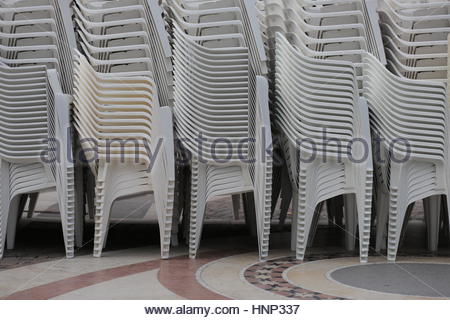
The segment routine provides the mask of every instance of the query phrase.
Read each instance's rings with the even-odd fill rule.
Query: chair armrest
[[[160,43],[166,58],[170,59],[172,55],[171,47],[169,41],[168,35],[165,29],[165,24],[163,19],[162,14],[163,13],[161,8],[158,4],[156,0],[145,0],[150,8],[150,14],[151,14],[157,30],[157,35],[160,40]]]
[[[58,158],[60,161],[60,165],[64,163],[66,167],[73,167],[71,127],[71,116],[70,118],[72,98],[71,96],[63,93],[56,70],[52,69],[47,71],[48,83],[48,88],[53,94],[53,101],[48,101],[49,107],[51,104],[52,110],[48,109],[48,125],[53,127],[55,137],[49,137],[49,139],[57,139],[59,147],[57,151],[59,152]]]
[[[383,65],[387,64],[383,42],[379,22],[379,16],[377,10],[377,6],[378,0],[364,0],[367,9],[370,22],[374,35],[374,39],[377,47],[380,61]]]
[[[450,107],[450,71],[450,34],[449,32],[448,39],[448,54],[447,71],[447,101],[449,105],[449,109]]]
[[[154,120],[154,128],[152,140],[152,152],[157,152],[154,161],[154,165],[151,171],[153,175],[158,175],[164,173],[166,180],[175,180],[175,159],[174,146],[173,123],[173,117],[171,108],[166,106],[156,109]]]
[[[255,0],[244,0],[244,5],[247,12],[248,17],[251,30],[251,35],[253,36],[255,45],[256,45],[260,62],[264,68],[266,66],[267,58],[263,41],[262,34],[257,16]],[[267,70],[264,70],[263,73],[267,73]]]
[[[268,155],[271,159],[271,154],[267,154],[267,150],[271,153],[272,149],[272,140],[270,120],[268,89],[268,83],[267,79],[261,76],[256,76],[256,90],[255,131],[255,142],[256,146],[255,155],[255,159],[257,163],[266,162]]]
[[[373,172],[373,164],[372,143],[370,129],[369,111],[367,102],[365,98],[359,96],[358,103],[358,107],[354,109],[357,114],[359,121],[356,122],[356,133],[355,138],[358,139],[353,141],[352,153],[353,157],[352,161],[355,161],[355,166],[361,168],[356,174],[359,176],[358,181],[365,182],[365,177],[368,172]]]

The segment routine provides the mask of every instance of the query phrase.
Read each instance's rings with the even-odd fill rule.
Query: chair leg
[[[284,169],[285,175],[283,175],[283,182],[281,192],[281,199],[280,212],[279,223],[282,227],[285,223],[285,222],[291,201],[293,198],[293,192],[291,183],[288,174],[287,169]]]
[[[272,193],[271,198],[272,196],[271,203],[271,218],[273,218],[274,213],[281,193],[282,185],[282,167],[280,166],[273,166],[273,176]]]
[[[340,228],[341,228],[345,225],[343,225],[344,214],[343,209],[344,203],[343,196],[339,196],[334,200],[336,204],[333,204],[336,206],[335,215],[335,224]]]
[[[314,207],[306,205],[306,206],[299,205],[299,211],[297,219],[298,220],[297,227],[297,240],[296,255],[296,259],[303,261],[305,256],[307,246],[307,242],[310,233],[315,210],[314,211]],[[298,202],[301,202],[300,198]]]
[[[29,195],[30,194],[23,194],[19,196],[21,197],[20,198],[18,208],[18,220],[20,220],[23,216],[24,210],[25,212],[25,207],[28,201]]]
[[[94,248],[93,257],[101,257],[103,250],[106,244],[106,240],[109,227],[109,220],[113,201],[108,194],[108,190],[111,182],[109,178],[112,173],[109,169],[108,164],[104,164],[99,166],[98,178],[96,188],[96,204],[95,223],[94,244]]]
[[[447,214],[449,209],[447,203],[447,196],[443,195],[445,196],[442,196],[441,209],[441,215],[442,233],[445,239],[449,237],[449,215]]]
[[[252,237],[256,237],[257,235],[256,220],[256,212],[254,203],[255,203],[253,192],[242,193],[243,204],[244,208],[245,222],[249,231],[249,232]]]
[[[371,218],[371,225],[374,226],[376,225],[376,207],[377,201],[376,190],[373,190],[372,194],[372,198],[371,203],[372,203]]]
[[[79,248],[83,246],[84,223],[85,213],[84,198],[83,200],[85,189],[84,191],[83,176],[83,167],[80,165],[74,165],[75,191],[75,246]]]
[[[297,191],[293,191],[292,206],[291,228],[291,251],[296,251],[297,243],[298,222],[299,208],[299,196]]]
[[[86,173],[86,195],[87,201],[88,213],[91,219],[95,219],[95,211],[96,213],[95,204],[95,177],[90,170],[88,170],[84,173]]]
[[[255,181],[255,188],[253,193],[256,216],[256,221],[258,241],[259,256],[261,260],[267,258],[269,250],[269,242],[271,222],[272,178],[273,171],[272,161],[267,161],[265,165],[258,164],[255,171],[258,176]]]
[[[189,182],[184,180],[184,168],[179,166],[176,169],[175,193],[173,215],[172,220],[171,241],[171,246],[176,247],[179,245],[178,236],[180,219],[185,201],[185,185]]]
[[[413,210],[415,203],[411,203],[407,208],[402,228],[402,231],[400,236],[399,247],[403,247],[402,246],[404,242],[406,233],[407,233],[407,229],[410,216]]]
[[[381,191],[377,194],[376,217],[376,249],[375,247],[376,252],[380,252],[382,250],[386,249],[387,225],[389,214],[389,195]]]
[[[58,173],[56,177],[56,189],[58,196],[58,202],[62,227],[67,259],[68,258],[74,258],[76,223],[76,201],[75,176],[74,167],[66,163],[57,167]]]
[[[191,171],[187,168],[184,173],[184,177],[186,180],[186,188],[187,188],[184,195],[184,200],[183,215],[181,233],[181,237],[185,242],[188,246],[189,242],[189,228],[190,224],[191,206]]]
[[[347,251],[354,251],[357,237],[356,233],[357,227],[357,209],[356,198],[355,194],[345,194],[344,197],[344,203],[345,225],[345,247]]]
[[[269,201],[263,194],[261,199],[256,198],[258,197],[254,197],[255,201],[259,201],[259,207],[261,208],[256,214],[256,218],[258,241],[258,245],[260,261],[268,257],[269,247],[270,227],[271,221],[270,217],[271,211],[270,205],[266,205]],[[258,204],[255,203],[255,207],[258,207]],[[268,195],[269,200],[271,195]]]
[[[308,240],[307,245],[308,248],[312,247],[315,238],[316,232],[317,234],[318,223],[320,218],[320,214],[322,210],[324,203],[325,202],[320,202],[315,209],[312,223],[311,230]]]
[[[442,201],[443,204],[442,207],[445,207],[446,210],[442,210],[444,211],[443,214],[444,218],[443,219],[445,224],[444,227],[444,234],[447,238],[450,237],[450,195],[447,194],[445,197],[445,201]]]
[[[155,188],[154,191],[155,206],[157,212],[159,229],[160,233],[160,239],[161,255],[162,259],[168,259],[170,250],[170,242],[172,226],[173,210],[174,195],[175,181],[168,181],[167,190],[164,190]]]
[[[311,198],[308,194],[309,191],[307,187],[308,183],[307,174],[307,169],[301,169],[299,173],[299,183],[298,204],[297,229],[296,259],[303,261],[305,254],[310,232],[312,227],[312,223],[314,216],[316,204],[309,200]]]
[[[441,195],[433,196],[422,200],[427,203],[425,214],[427,223],[428,249],[428,250],[432,252],[436,252],[438,248],[439,232],[440,217],[441,207]]]
[[[161,255],[162,259],[167,259],[169,258],[170,246],[171,237],[172,221],[173,208],[170,204],[162,213],[159,223],[160,236],[161,250]]]
[[[0,177],[1,181],[0,186],[0,258],[4,257],[3,256],[6,240],[7,229],[9,208],[10,204],[10,191],[9,187],[10,183],[9,179],[9,163],[0,159]]]
[[[333,226],[335,225],[333,211],[332,199],[327,199],[326,202],[327,212],[328,226]]]
[[[236,195],[232,195],[232,199],[233,209],[234,218],[235,220],[239,220],[240,201],[240,194],[234,194]]]
[[[39,195],[39,193],[33,193],[29,195],[29,202],[27,214],[27,218],[32,218],[34,212],[36,207]]]
[[[190,221],[189,244],[189,257],[192,258],[196,257],[201,238],[206,206],[206,193],[205,189],[206,175],[206,165],[199,163],[199,161],[194,160],[192,161],[191,196]]]
[[[14,249],[15,243],[16,234],[18,218],[19,218],[19,209],[20,205],[21,195],[18,195],[13,197],[10,202],[8,215],[7,219],[8,219],[6,235],[6,241],[7,249],[9,250]]]
[[[405,201],[402,194],[400,194],[397,188],[391,185],[390,200],[389,220],[388,235],[388,255],[387,260],[390,262],[395,262],[399,245],[402,228],[405,219],[407,208]]]
[[[373,187],[373,175],[372,171],[366,171],[365,190],[359,190],[355,195],[356,204],[357,210],[357,216],[359,236],[359,248],[360,262],[365,264],[368,260],[371,228],[372,204],[373,197],[372,193]]]
[[[179,245],[178,237],[179,227],[179,221],[180,213],[179,215],[179,210],[177,207],[176,213],[175,211],[173,216],[172,223],[172,230],[170,240],[171,246],[176,247],[180,246]]]
[[[344,201],[343,196],[337,196],[335,197],[327,200],[327,212],[329,224],[333,225],[333,224],[340,228],[343,227],[343,213]]]

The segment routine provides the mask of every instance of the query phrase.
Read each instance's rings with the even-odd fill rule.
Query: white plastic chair
[[[82,147],[88,157],[92,156],[92,151],[96,150],[98,156],[90,165],[96,177],[96,204],[94,250],[94,256],[99,257],[106,243],[110,214],[113,203],[119,198],[153,191],[160,230],[161,250],[161,258],[168,258],[169,254],[175,179],[175,169],[172,127],[167,125],[172,123],[171,111],[169,107],[159,107],[156,86],[153,80],[146,75],[129,77],[116,73],[102,73],[96,72],[85,57],[78,53],[75,64],[75,90],[74,94],[75,124],[80,136]]]
[[[16,73],[22,73],[25,78],[28,71],[20,66],[41,65],[51,69],[38,78],[30,78],[31,84],[22,83],[34,90],[40,86],[39,97],[31,95],[19,96],[24,92],[14,92],[14,88],[5,87],[4,97],[8,101],[18,100],[12,103],[17,106],[16,111],[5,105],[8,110],[7,117],[18,117],[31,128],[23,133],[30,136],[29,144],[34,139],[42,139],[33,146],[51,154],[45,162],[41,156],[31,156],[23,160],[20,152],[14,156],[2,154],[3,171],[6,181],[11,180],[11,190],[4,189],[2,202],[5,209],[2,213],[2,220],[9,221],[6,234],[6,221],[3,225],[3,239],[0,245],[3,251],[5,235],[8,239],[8,248],[13,248],[17,218],[22,212],[26,197],[30,195],[29,215],[33,209],[40,191],[56,186],[58,201],[60,210],[67,258],[72,257],[74,253],[75,238],[80,244],[82,230],[80,222],[75,215],[76,208],[81,209],[80,203],[76,202],[74,168],[72,161],[72,139],[70,129],[70,97],[66,95],[72,92],[72,67],[71,50],[75,45],[75,39],[71,25],[69,1],[41,0],[43,1],[5,1],[0,4],[0,61],[12,68],[5,67],[5,79]],[[3,135],[9,136],[13,133],[5,127]],[[39,125],[35,122],[39,114],[42,121]],[[27,108],[31,111],[28,115],[22,112]],[[27,148],[22,144],[24,154],[28,153]],[[6,147],[12,141],[5,141]]]
[[[80,39],[80,45],[91,66],[97,72],[99,77],[118,77],[122,79],[129,79],[146,77],[154,80],[156,85],[158,104],[154,104],[152,108],[156,110],[160,106],[172,106],[173,100],[171,51],[168,35],[166,31],[161,9],[155,0],[133,0],[125,2],[110,1],[100,2],[77,0],[74,5],[75,21]],[[169,253],[171,221],[169,225],[166,219],[172,219],[173,201],[174,165],[173,142],[164,144],[168,157],[171,147],[172,155],[165,169],[158,168],[159,173],[152,171],[152,177],[157,181],[161,181],[161,185],[153,188],[149,179],[149,175],[142,171],[142,166],[122,165],[120,170],[125,173],[105,177],[104,173],[115,169],[110,164],[106,163],[101,166],[102,171],[98,171],[95,165],[91,167],[96,177],[96,208],[96,234],[94,256],[100,256],[102,249],[106,242],[107,228],[112,202],[123,196],[153,191],[155,195],[155,203],[161,234],[161,253],[163,258],[167,258]],[[87,137],[95,132],[86,132],[87,128],[78,123],[77,128],[83,136]],[[105,179],[111,179],[111,195],[107,194],[103,186]],[[118,128],[111,127],[109,135],[123,137],[129,135],[122,132],[114,133]],[[154,115],[153,121],[164,116]],[[125,113],[124,116],[132,117],[132,113]],[[122,151],[128,153],[132,152],[126,148]],[[127,189],[121,189],[126,181]],[[129,181],[132,177],[136,177],[133,183]],[[160,111],[165,113],[169,111]],[[170,125],[167,130],[171,129]]]
[[[285,145],[294,191],[292,237],[298,259],[303,260],[308,242],[317,222],[318,214],[315,209],[319,203],[339,195],[345,195],[346,239],[347,247],[354,248],[356,240],[356,229],[359,224],[360,262],[367,262],[369,245],[372,190],[372,163],[367,105],[363,99],[359,98],[354,67],[348,62],[315,59],[307,57],[304,53],[306,46],[296,48],[279,32],[276,39],[276,98],[275,121],[287,139]],[[338,140],[338,145],[324,141],[324,130],[328,130],[327,139]]]
[[[292,34],[301,38],[310,51],[309,56],[326,59],[350,61],[355,64],[359,78],[359,87],[361,87],[360,79],[362,57],[367,50],[377,56],[384,63],[385,59],[381,36],[378,24],[378,16],[376,12],[375,1],[365,0],[335,1],[331,0],[321,1],[311,1],[303,0],[299,1],[285,0],[266,0],[266,22],[269,41],[269,48],[273,49],[274,36],[277,31],[288,36]]]
[[[448,147],[448,127],[449,123],[448,104],[445,85],[443,83],[420,80],[412,80],[393,75],[369,54],[364,60],[364,96],[369,104],[371,128],[374,135],[380,139],[377,164],[378,189],[377,212],[377,250],[381,247],[386,231],[385,227],[388,219],[388,261],[395,261],[402,232],[405,228],[408,212],[407,208],[416,201],[424,199],[425,215],[427,219],[429,248],[436,251],[439,232],[441,195],[445,195],[448,203],[449,199]]]
[[[311,1],[303,0],[299,1],[285,0],[265,0],[265,20],[267,44],[271,61],[276,61],[275,54],[275,34],[282,33],[294,47],[301,48],[303,54],[308,57],[331,61],[348,61],[355,67],[359,93],[362,94],[362,59],[366,52],[372,52],[382,63],[386,62],[380,29],[378,23],[379,18],[376,9],[376,1],[349,0],[339,1],[334,0],[326,1]],[[343,204],[341,198],[327,199],[327,210],[329,221],[334,221],[338,226],[342,225]],[[277,193],[281,189],[282,199],[280,216],[283,221],[287,213],[288,207],[287,203],[291,193],[286,183],[282,181],[281,186],[274,187]],[[354,248],[354,242],[349,240],[350,231],[347,235],[346,246],[349,251]],[[276,72],[272,63],[271,77],[276,77]],[[276,113],[278,106],[274,101],[272,112]],[[289,155],[285,153],[285,162],[290,163]],[[280,126],[274,125],[277,131],[284,131]],[[321,203],[316,209],[320,212]],[[314,229],[310,238],[314,237]],[[292,183],[297,183],[292,177]],[[293,248],[295,240],[293,239]]]
[[[98,72],[130,72],[134,69],[127,59],[131,59],[140,64],[133,70],[139,75],[144,70],[151,71],[158,87],[160,103],[162,105],[172,106],[173,102],[171,50],[168,35],[166,31],[161,9],[155,0],[139,0],[123,2],[114,1],[98,3],[82,0],[77,0],[74,7],[76,24],[78,28],[82,46],[86,54],[90,54],[91,64],[95,61],[99,64]],[[114,65],[123,65],[122,69],[110,69]],[[148,66],[141,66],[142,62]]]
[[[395,73],[404,77],[411,79],[425,79],[442,81],[447,82],[446,72],[447,66],[447,37],[450,30],[450,4],[443,2],[426,1],[421,3],[413,1],[409,3],[396,0],[384,0],[379,2],[378,9],[380,14],[382,30],[390,67]]]
[[[56,187],[67,258],[73,257],[75,241],[75,193],[73,173],[73,166],[67,152],[70,148],[70,141],[67,137],[70,127],[69,117],[70,103],[70,97],[62,93],[55,70],[48,71],[42,66],[17,67],[12,68],[2,64],[0,68],[2,100],[1,115],[2,129],[0,133],[1,139],[1,150],[0,154],[2,183],[1,192],[0,258],[7,238],[8,250],[14,247],[16,224],[20,214],[19,209],[20,195],[29,194]],[[56,141],[69,141],[69,149],[55,145]],[[43,157],[48,152],[47,156]]]
[[[191,198],[189,256],[195,258],[199,246],[207,202],[215,196],[234,195],[253,192],[260,258],[267,258],[269,246],[272,166],[270,151],[271,139],[268,106],[268,92],[267,81],[263,76],[267,71],[265,54],[253,1],[208,1],[196,3],[185,1],[178,1],[177,12],[171,14],[174,34],[175,127],[177,135],[191,155]],[[197,138],[202,138],[202,151],[197,148]]]

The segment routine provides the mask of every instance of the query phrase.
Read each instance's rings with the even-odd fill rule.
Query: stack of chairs
[[[367,100],[370,108],[370,119],[372,134],[378,142],[375,153],[381,170],[377,195],[377,249],[382,248],[386,231],[386,223],[388,223],[387,246],[387,260],[395,261],[402,233],[405,229],[408,216],[415,201],[423,199],[428,232],[428,242],[430,251],[436,251],[438,246],[441,206],[441,195],[445,196],[447,207],[449,202],[450,183],[448,170],[449,138],[449,113],[446,87],[443,82],[424,80],[412,80],[393,74],[369,54],[364,60],[364,96]]]
[[[330,0],[318,1],[302,0],[298,1],[286,0],[264,0],[265,4],[264,17],[265,34],[270,62],[271,96],[271,101],[276,100],[273,96],[275,73],[275,36],[277,32],[282,32],[291,43],[301,40],[306,44],[308,56],[320,59],[328,59],[352,62],[356,67],[358,87],[362,95],[362,59],[366,52],[370,52],[379,58],[380,62],[385,63],[385,56],[378,21],[378,15],[376,11],[376,0],[346,0],[342,1]],[[280,177],[274,178],[274,204],[281,188],[280,222],[284,221],[289,207],[289,203],[292,197],[292,189],[289,182],[289,177],[293,174],[285,173],[283,168]],[[326,200],[329,223],[334,223],[339,227],[343,227],[343,197],[337,197]],[[276,150],[283,149],[282,142],[280,142]],[[272,102],[272,112],[275,112],[276,104]],[[321,211],[322,203],[317,207],[317,211]],[[276,141],[282,141],[282,133]],[[278,132],[278,128],[274,127],[275,132]],[[351,246],[346,248],[352,250]]]
[[[318,221],[318,214],[315,209],[321,202],[339,195],[344,195],[346,237],[347,247],[354,248],[356,241],[356,230],[359,225],[359,250],[361,262],[367,262],[369,249],[373,174],[368,112],[366,101],[359,97],[356,71],[352,62],[325,60],[308,57],[308,47],[301,41],[290,43],[281,33],[277,33],[276,44],[276,99],[275,122],[282,131],[286,140],[286,151],[293,182],[293,208],[292,237],[298,259],[303,261],[308,243],[312,237]]]
[[[175,101],[174,108],[175,128],[177,137],[191,156],[191,188],[189,255],[194,258],[199,247],[207,202],[217,196],[247,194],[252,194],[256,219],[260,259],[267,257],[269,244],[272,175],[271,138],[268,104],[267,63],[254,4],[252,0],[202,1],[171,0],[166,3],[172,21],[174,44],[174,75]]]
[[[76,66],[74,106],[75,110],[75,126],[80,137],[81,145],[87,156],[92,155],[92,148],[98,147],[98,156],[89,164],[95,178],[95,221],[94,256],[100,256],[105,245],[112,206],[117,199],[136,195],[153,191],[160,230],[161,248],[161,256],[166,259],[169,255],[173,208],[175,175],[174,147],[171,112],[170,108],[173,98],[171,63],[171,50],[161,10],[155,0],[141,0],[121,2],[115,1],[96,1],[76,0],[74,6],[75,20],[83,55],[77,54]]]
[[[358,101],[357,96],[362,94],[363,58],[369,51],[383,63],[385,59],[375,2],[370,0],[353,0],[337,1],[333,0],[317,1],[265,0],[264,18],[266,30],[267,46],[271,60],[271,76],[277,80],[274,84],[274,94],[272,111],[275,129],[280,131],[281,146],[288,169],[293,197],[293,213],[297,211],[299,191],[299,165],[296,140],[302,138],[304,133],[296,132],[286,129],[286,115],[280,116],[287,100],[281,101],[280,94],[291,95],[289,99],[296,104],[297,112],[302,113],[303,93],[290,93],[286,85],[278,82],[279,72],[283,72],[281,66],[289,55],[279,59],[276,53],[291,52],[287,48],[292,45],[291,57],[295,53],[306,58],[316,59],[321,66],[320,59],[338,65],[343,62],[343,69],[355,67],[356,92],[351,91],[353,109],[357,111],[364,102]],[[294,215],[291,247],[297,251],[297,256],[303,258],[306,246],[312,243],[322,202],[326,199],[329,219],[335,219],[340,226],[338,214],[343,210],[338,200],[343,194],[345,221],[346,248],[353,251],[356,241],[356,215],[352,214],[351,195],[355,187],[362,184],[367,186],[357,192],[365,194],[359,198],[367,198],[373,196],[370,187],[373,167],[365,162],[367,176],[361,176],[359,181],[346,191],[340,190],[323,197],[312,207],[313,213],[309,207],[306,220],[314,218],[311,222],[304,223],[304,211],[299,216],[299,230],[297,230],[297,219]],[[358,212],[360,226],[360,254],[362,262],[367,259],[368,241],[370,226],[367,222],[367,207],[359,205]],[[368,121],[363,115],[349,124],[356,127],[351,136],[357,139],[366,136],[365,129],[370,127]],[[284,38],[290,45],[281,50],[277,41]],[[285,216],[288,208],[283,198],[280,215]],[[323,158],[324,165],[332,166],[334,161]],[[303,83],[304,79],[294,77],[290,80]],[[335,94],[336,88],[329,88],[329,95]],[[348,167],[358,167],[358,165],[347,161]],[[331,138],[329,144],[337,144]],[[300,239],[306,234],[308,239]],[[337,130],[338,135],[343,133]],[[339,143],[345,143],[345,139]]]
[[[80,39],[80,45],[90,62],[97,71],[106,73],[111,72],[120,72],[126,75],[142,74],[143,70],[151,72],[156,82],[159,91],[158,95],[161,106],[173,106],[173,79],[172,74],[171,51],[168,33],[166,31],[161,8],[155,0],[133,0],[124,2],[110,1],[99,1],[77,0],[74,7],[76,25]],[[125,42],[122,37],[127,39]]]
[[[68,258],[73,257],[75,244],[75,231],[80,229],[80,222],[76,226],[75,208],[76,204],[75,197],[74,165],[72,154],[72,138],[70,130],[70,105],[72,89],[72,51],[76,44],[74,36],[70,11],[70,0],[9,1],[5,0],[0,2],[0,53],[2,97],[1,116],[2,128],[0,132],[2,149],[0,154],[2,183],[1,194],[0,257],[2,257],[6,239],[8,249],[14,248],[16,225],[26,203],[28,195],[32,195],[29,205],[32,211],[36,201],[37,194],[45,189],[56,188],[62,224],[66,254]]]
[[[411,79],[426,79],[447,82],[448,46],[447,38],[450,31],[450,3],[446,1],[416,1],[382,0],[378,7],[380,17],[384,43],[390,70],[396,74]]]
[[[329,0],[266,0],[266,20],[268,43],[269,49],[273,52],[275,45],[275,33],[282,32],[290,42],[301,41],[305,43],[307,55],[314,58],[348,61],[355,65],[357,72],[359,88],[361,88],[362,70],[362,59],[366,52],[372,53],[384,64],[385,58],[378,21],[378,15],[376,11],[376,1],[370,0],[347,0],[343,1]]]
[[[441,134],[435,136],[433,132],[432,117],[437,117],[441,126],[440,130],[446,130],[447,120],[445,114],[435,115],[434,110],[439,109],[448,102],[448,87],[446,94],[445,85],[448,75],[448,35],[450,31],[450,4],[446,1],[414,1],[384,0],[379,2],[378,9],[389,70],[393,74],[387,74],[380,70],[373,75],[377,64],[369,63],[366,82],[372,88],[376,88],[374,80],[370,81],[368,77],[381,77],[386,81],[394,81],[404,84],[401,89],[391,88],[382,93],[387,95],[384,101],[373,102],[375,112],[382,112],[386,107],[381,104],[389,102],[389,107],[396,113],[406,112],[410,117],[408,121],[409,126],[416,126],[425,132],[418,131],[419,129],[406,129],[412,135],[416,134],[415,130],[422,133],[417,136],[425,141],[427,136],[431,135],[435,137],[422,146],[423,150],[418,151],[414,149],[415,137],[402,136],[401,130],[403,123],[396,124],[398,137],[379,129],[379,125],[374,122],[372,126],[381,137],[387,139],[407,139],[411,145],[411,159],[400,164],[393,163],[385,145],[380,151],[382,156],[385,152],[386,165],[381,165],[379,169],[377,188],[379,195],[377,203],[377,220],[376,251],[388,248],[388,259],[394,260],[405,233],[408,219],[413,209],[414,202],[423,199],[428,236],[428,249],[433,252],[437,252],[440,226],[448,227],[448,219],[444,210],[447,204],[447,199],[439,195],[447,195],[446,186],[441,179],[434,177],[445,174],[445,168],[440,163],[446,158],[436,154],[432,142],[441,143],[441,148],[447,149],[446,140],[440,142]],[[409,185],[397,186],[399,180],[406,179],[403,175],[408,175],[409,179],[414,178],[421,187],[413,191]],[[394,185],[390,174],[392,166],[401,167],[401,171],[396,173]],[[399,202],[389,205],[386,201],[394,193]],[[420,153],[425,151],[431,155],[424,160]],[[405,97],[401,101],[391,96],[400,94]],[[423,119],[430,121],[428,129],[424,127]],[[423,181],[425,174],[429,175],[427,182]],[[418,103],[418,108],[412,107]],[[418,96],[415,92],[422,92]]]
[[[17,223],[27,204],[32,213],[40,192],[56,187],[67,258],[74,256],[75,246],[82,246],[84,195],[95,223],[94,256],[100,257],[106,242],[113,205],[118,199],[152,193],[159,224],[162,259],[169,257],[170,244],[177,244],[178,219],[183,211],[191,259],[196,257],[199,248],[207,203],[217,196],[231,196],[236,219],[242,195],[246,220],[257,235],[260,259],[268,257],[271,214],[281,193],[280,222],[284,221],[292,198],[293,213],[291,246],[302,261],[316,231],[321,206],[326,200],[329,218],[341,221],[344,214],[346,249],[354,250],[359,239],[360,262],[368,261],[371,219],[376,218],[376,250],[387,248],[389,261],[395,261],[414,202],[423,199],[429,251],[437,251],[440,226],[450,224],[448,159],[450,2],[439,0],[163,0],[66,0],[0,0],[0,259],[6,246],[13,249]],[[73,154],[82,149],[90,178],[84,181]],[[273,151],[283,153],[283,165],[273,169]],[[189,167],[174,160],[189,155]],[[371,216],[373,196],[376,200],[376,214]],[[273,147],[272,133],[280,139]]]

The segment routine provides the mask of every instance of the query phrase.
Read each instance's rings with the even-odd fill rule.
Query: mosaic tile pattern
[[[335,258],[349,256],[347,255],[333,255],[331,256],[317,255],[306,258],[304,262],[296,260],[295,257],[284,257],[266,261],[255,264],[247,268],[244,272],[244,277],[250,284],[267,291],[289,298],[303,300],[345,300],[342,298],[328,295],[299,287],[290,283],[283,278],[283,272],[292,267],[305,262],[319,260]]]
[[[39,263],[51,261],[61,259],[61,253],[59,252],[55,254],[52,253],[48,254],[25,254],[23,253],[19,254],[15,254],[12,250],[8,250],[3,259],[0,260],[0,271],[5,270],[28,266]]]

